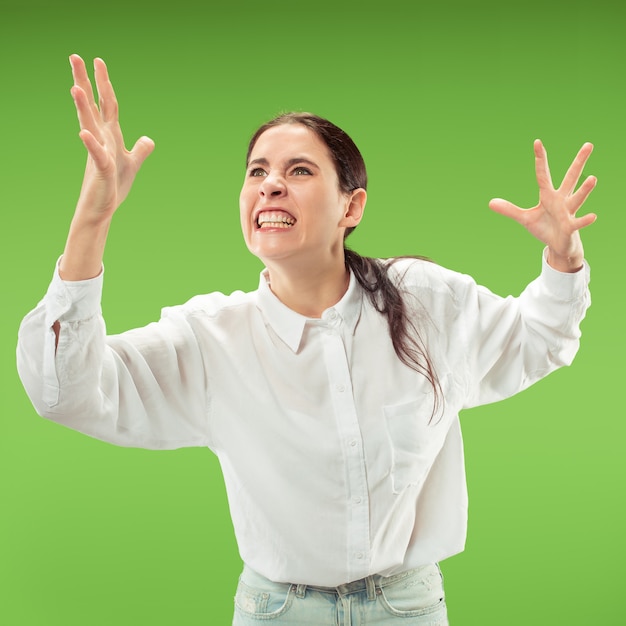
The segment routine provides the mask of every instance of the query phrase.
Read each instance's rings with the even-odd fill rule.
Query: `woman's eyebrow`
[[[248,162],[248,167],[252,165],[261,165],[268,166],[269,164],[268,160],[264,158],[258,158]]]
[[[288,159],[285,163],[286,168],[293,166],[292,165],[304,163],[313,167],[319,169],[319,167],[316,163],[305,157],[296,157]],[[257,165],[268,166],[269,162],[266,158],[262,157],[251,160],[248,164],[248,168],[253,165]]]
[[[296,164],[300,164],[304,163],[313,167],[319,169],[319,167],[316,163],[305,157],[298,157],[289,159],[286,163],[286,166],[289,167]]]

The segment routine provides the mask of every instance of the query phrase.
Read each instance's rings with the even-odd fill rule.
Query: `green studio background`
[[[110,333],[156,320],[162,306],[179,303],[199,292],[256,288],[260,266],[241,243],[237,209],[246,142],[257,125],[284,109],[312,110],[344,126],[364,152],[371,178],[367,216],[350,243],[367,255],[426,254],[441,264],[470,274],[500,294],[518,293],[539,271],[541,246],[516,224],[487,210],[488,199],[497,195],[529,207],[536,201],[532,141],[539,136],[547,145],[555,181],[560,179],[580,145],[588,139],[597,145],[586,172],[598,175],[599,184],[584,210],[598,212],[599,221],[583,234],[592,272],[593,305],[583,326],[583,344],[573,367],[561,370],[515,398],[463,414],[470,498],[469,537],[466,552],[443,563],[452,626],[624,624],[621,595],[624,548],[624,329],[623,192],[625,8],[606,1],[461,2],[364,4],[357,1],[273,4],[254,2],[192,4],[181,1],[165,9],[148,2],[77,3],[3,2],[0,9],[2,254],[0,477],[0,623],[15,626],[229,625],[240,566],[219,467],[211,452],[201,449],[160,452],[115,448],[37,418],[17,378],[14,355],[18,323],[43,295],[64,242],[82,176],[84,156],[70,94],[69,53],[106,59],[120,101],[122,123],[129,146],[143,133],[153,137],[157,145],[114,223],[107,250],[104,309]]]

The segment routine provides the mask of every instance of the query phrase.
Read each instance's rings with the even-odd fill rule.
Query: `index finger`
[[[553,190],[553,184],[547,158],[547,153],[543,144],[538,138],[534,142],[535,163],[536,177],[540,190],[548,188]]]

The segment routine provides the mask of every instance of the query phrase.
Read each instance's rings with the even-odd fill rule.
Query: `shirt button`
[[[355,553],[357,554],[355,555],[357,559],[362,559],[364,555],[363,554],[362,552],[357,552],[359,553]]]
[[[341,393],[345,391],[345,387],[343,384],[339,384],[337,385],[336,386],[336,390]]]
[[[350,445],[351,447],[355,447],[357,445],[357,441],[354,439],[350,441]]]
[[[337,317],[337,312],[333,309],[329,311],[328,315],[328,319],[333,320],[335,320]]]
[[[354,503],[359,504],[360,504],[362,500],[361,497],[357,496],[353,498]]]

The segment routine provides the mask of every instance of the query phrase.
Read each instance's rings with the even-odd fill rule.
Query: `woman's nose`
[[[284,195],[286,193],[286,189],[284,181],[281,176],[271,174],[265,178],[259,189],[260,195],[264,197],[275,197]]]

